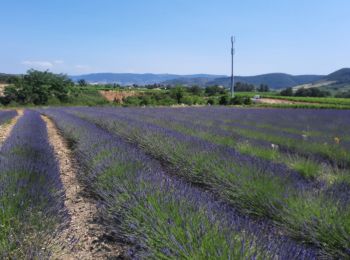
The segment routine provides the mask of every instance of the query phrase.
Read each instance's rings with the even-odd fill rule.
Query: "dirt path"
[[[106,231],[102,226],[96,223],[97,208],[94,201],[83,196],[83,189],[79,184],[77,179],[78,165],[66,142],[59,132],[52,120],[47,117],[41,116],[47,125],[49,140],[54,149],[55,154],[59,161],[61,178],[65,191],[65,204],[71,218],[69,225],[57,238],[59,245],[63,245],[54,254],[53,259],[98,259],[117,258],[121,253],[122,249],[118,245],[104,242],[103,238]]]
[[[12,130],[12,129],[17,122],[19,118],[23,115],[23,110],[19,109],[17,111],[17,115],[13,118],[11,119],[9,123],[7,123],[0,125],[0,148],[1,146],[1,145],[7,138],[10,134]]]

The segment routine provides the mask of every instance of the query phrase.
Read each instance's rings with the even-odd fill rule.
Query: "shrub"
[[[309,88],[307,89],[305,88],[301,88],[296,91],[295,96],[304,97],[325,97],[330,96],[330,93],[327,91],[323,91],[318,88]]]
[[[208,98],[207,104],[210,105],[215,105],[216,104],[215,99],[211,98],[209,100]]]
[[[192,96],[194,106],[195,105],[202,105],[206,104],[206,102],[204,98],[199,96]]]
[[[123,99],[124,105],[129,106],[127,105],[135,106],[139,106],[141,102],[141,101],[138,97],[134,96],[130,96],[128,97]]]
[[[234,87],[234,90],[238,92],[251,92],[255,91],[255,87],[254,85],[245,83],[237,82]]]
[[[193,87],[189,87],[187,90],[188,92],[194,94],[192,95],[197,95],[199,96],[203,94],[203,89],[201,87],[197,86],[191,86]]]
[[[226,93],[226,89],[222,87],[218,86],[210,86],[205,88],[205,93],[209,96],[213,96],[219,94],[224,94]]]
[[[289,88],[282,90],[280,93],[281,96],[293,96],[293,90],[290,86]]]
[[[177,104],[177,100],[174,99],[168,96],[164,96],[164,97],[158,100],[157,104],[159,105],[168,106]]]
[[[252,103],[252,101],[250,97],[244,97],[244,99],[243,104],[246,105],[251,105]]]
[[[189,95],[185,96],[182,98],[181,98],[180,102],[187,105],[192,105],[194,104],[194,100],[192,96],[187,96]]]
[[[221,96],[219,100],[219,104],[222,105],[228,105],[230,101],[230,100],[229,96],[225,95],[223,96]]]
[[[350,90],[346,92],[337,93],[335,96],[337,98],[350,98]]]
[[[150,96],[144,95],[146,96],[141,96],[139,97],[140,101],[140,105],[148,106],[149,105],[155,105],[156,103],[156,101]]]
[[[238,96],[236,96],[230,100],[230,104],[235,105],[248,105],[252,104],[252,102],[250,98],[251,97]]]

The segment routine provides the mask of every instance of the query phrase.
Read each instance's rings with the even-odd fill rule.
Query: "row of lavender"
[[[125,139],[138,145],[151,155],[167,164],[174,173],[193,183],[199,184],[237,208],[242,212],[255,216],[272,219],[278,225],[288,231],[289,235],[305,243],[311,243],[326,251],[333,256],[348,256],[350,245],[350,229],[349,184],[340,182],[330,186],[323,183],[313,183],[304,178],[296,172],[289,169],[283,165],[259,159],[253,156],[242,155],[234,149],[213,143],[194,136],[190,136],[177,131],[148,122],[139,115],[137,109],[120,109],[70,108],[65,111],[90,121]],[[161,110],[149,109],[149,113],[161,112]],[[179,118],[184,116],[181,110],[177,110]]]
[[[8,111],[0,111],[0,125],[6,123],[11,120],[11,119],[17,115],[17,112],[14,110],[10,110]]]
[[[158,161],[151,158],[138,148],[125,142],[125,140],[93,124],[66,112],[62,109],[49,109],[41,111],[53,119],[66,138],[72,141],[75,154],[84,170],[78,177],[100,200],[100,211],[102,216],[113,234],[131,246],[126,255],[133,258],[157,258],[224,259],[253,258],[262,259],[289,259],[297,256],[301,259],[311,259],[319,257],[320,251],[302,246],[280,234],[280,230],[276,228],[268,221],[258,221],[241,215],[230,206],[217,199],[212,195],[190,185],[167,172]]]
[[[61,224],[65,222],[65,213],[61,190],[62,189],[59,177],[59,169],[52,149],[49,144],[45,124],[41,118],[39,113],[27,110],[14,127],[10,135],[0,148],[0,253],[0,259],[44,259],[50,256],[49,248],[53,245],[53,234],[57,231]]]
[[[298,172],[307,178],[320,180],[331,183],[338,181],[345,181],[350,183],[350,177],[347,169],[339,168],[336,161],[331,163],[323,157],[316,153],[300,153],[289,149],[296,145],[316,148],[321,145],[308,136],[302,134],[298,135],[294,132],[294,137],[287,140],[272,133],[272,138],[269,130],[268,135],[261,130],[259,125],[263,125],[265,130],[269,129],[264,117],[260,116],[260,121],[253,120],[250,123],[249,119],[255,114],[253,109],[252,115],[248,114],[245,124],[235,122],[236,125],[232,125],[229,115],[223,118],[224,112],[217,115],[212,111],[205,109],[187,109],[153,109],[133,110],[133,118],[140,121],[144,121],[177,131],[189,135],[195,136],[214,143],[234,148],[241,153],[246,154],[284,164],[288,167]],[[348,161],[349,153],[346,149],[340,147],[342,143],[338,139],[332,140],[332,150],[329,146],[322,144],[321,148],[336,157],[340,154],[344,158]],[[231,113],[235,113],[236,118],[241,111],[243,115],[252,110],[239,110],[231,109]],[[278,129],[278,119],[271,127]],[[259,129],[252,129],[251,124],[259,126]],[[283,142],[288,144],[280,147],[276,143],[280,144]],[[319,131],[318,138],[325,138]],[[320,120],[323,120],[323,114],[319,114]],[[305,138],[302,142],[298,139]],[[215,112],[222,111],[213,109]],[[111,112],[114,110],[104,110]]]
[[[215,132],[217,128],[229,135],[236,135],[253,140],[257,140],[268,145],[272,143],[280,146],[291,151],[295,151],[307,155],[318,155],[341,165],[350,164],[350,158],[349,154],[350,146],[350,135],[348,131],[350,123],[350,112],[347,110],[340,111],[320,110],[311,110],[251,109],[216,108],[212,109],[204,108],[197,109],[185,108],[180,108],[178,112],[172,109],[163,109],[139,110],[139,115],[151,117],[162,120],[175,120],[186,124],[193,123],[198,127],[211,127]],[[180,119],[178,116],[179,113],[183,115]]]

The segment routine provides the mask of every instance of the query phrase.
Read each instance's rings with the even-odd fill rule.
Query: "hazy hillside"
[[[72,80],[77,81],[80,79],[84,79],[90,83],[116,83],[122,85],[131,85],[133,84],[142,85],[158,83],[174,85],[180,84],[189,86],[194,85],[198,85],[203,87],[211,85],[222,85],[228,87],[230,86],[230,77],[222,75],[198,74],[189,75],[167,74],[156,74],[148,73],[144,74],[128,73],[93,73],[95,74],[90,74],[74,76],[69,76]],[[257,86],[261,84],[266,84],[273,89],[281,89],[289,87],[293,87],[297,88],[304,87],[322,87],[327,86],[327,88],[341,89],[350,85],[350,68],[344,68],[325,76],[319,75],[293,75],[282,73],[272,73],[253,76],[236,76],[234,81],[239,82],[253,84]],[[0,82],[6,82],[15,75],[0,73]]]
[[[320,79],[324,76],[316,75],[303,75],[295,76],[287,74],[281,73],[273,73],[269,74],[266,74],[254,76],[236,76],[234,81],[239,82],[253,84],[255,85],[266,84],[270,86],[270,88],[279,89],[312,82]],[[195,79],[188,80],[183,78],[167,81],[167,83],[176,84],[198,85],[202,86],[215,85],[222,85],[229,88],[230,82],[230,77],[222,77],[212,80]]]
[[[333,81],[337,81],[337,83],[350,83],[350,68],[343,68],[328,75],[324,78],[327,80]]]
[[[194,78],[199,78],[208,79],[212,80],[219,77],[221,77],[224,75],[217,75],[199,74],[187,75],[165,74],[154,74],[148,73],[144,74],[126,73],[96,73],[94,74],[90,74],[75,76],[70,76],[72,80],[76,81],[80,79],[84,79],[90,83],[115,83],[123,85],[130,85],[135,84],[142,85],[158,83],[166,82],[167,81],[182,78],[180,79],[190,80]]]
[[[175,79],[164,81],[163,80],[162,84],[169,85],[185,85],[189,86],[196,85],[204,87],[204,86],[208,85],[208,83],[218,79],[217,77],[213,78],[214,77],[195,77],[191,78],[185,77],[180,77]]]
[[[305,88],[315,88],[313,87],[322,88],[323,90],[330,91],[331,93],[335,93],[345,91],[350,89],[350,68],[343,68],[321,78],[321,79],[304,84],[301,84],[294,86],[294,89]]]
[[[16,76],[14,75],[2,73],[0,73],[0,83],[8,83]]]

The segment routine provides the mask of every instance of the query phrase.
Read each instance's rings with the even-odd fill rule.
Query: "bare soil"
[[[7,123],[0,125],[0,145],[7,139],[10,134],[12,130],[12,129],[18,120],[23,114],[23,110],[19,110],[21,109],[17,110],[17,115],[8,123]]]
[[[122,247],[115,243],[104,239],[107,231],[103,226],[98,223],[97,211],[96,204],[94,200],[85,196],[84,188],[79,183],[77,179],[77,175],[79,168],[77,161],[75,160],[72,152],[69,148],[68,144],[65,139],[61,136],[53,121],[45,116],[41,116],[46,123],[49,139],[59,163],[61,178],[65,191],[65,205],[70,216],[70,224],[58,235],[57,242],[58,248],[54,251],[53,259],[102,259],[117,258],[121,255]]]
[[[257,103],[274,104],[318,104],[316,103],[307,102],[297,101],[285,100],[281,99],[265,98],[261,98],[256,101]]]
[[[105,99],[109,100],[107,101],[114,102],[123,103],[123,99],[132,96],[137,96],[140,94],[134,91],[118,91],[108,90],[106,91],[99,91],[102,96],[106,98]]]
[[[3,92],[6,86],[8,86],[8,84],[1,84],[0,82],[0,96],[4,95],[3,94]]]

